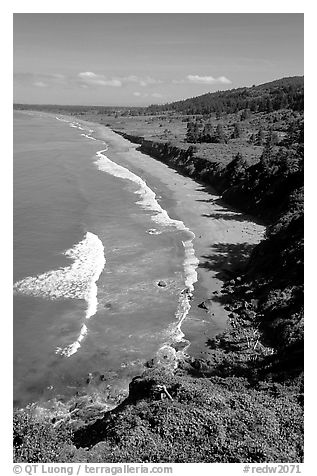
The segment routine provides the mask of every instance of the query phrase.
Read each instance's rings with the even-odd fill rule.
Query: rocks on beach
[[[166,287],[167,285],[167,283],[163,280],[161,280],[157,282],[157,286],[162,287]]]
[[[198,305],[199,308],[206,310],[206,312],[209,312],[211,310],[212,304],[212,300],[210,299],[206,299],[206,300],[202,302],[199,304]]]
[[[147,232],[148,234],[155,235],[161,234],[161,232],[154,228],[153,229],[149,229]]]

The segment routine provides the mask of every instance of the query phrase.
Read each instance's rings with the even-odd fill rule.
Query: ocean
[[[54,398],[69,398],[85,386],[88,374],[96,374],[124,386],[134,376],[140,374],[149,360],[155,357],[159,363],[179,357],[187,345],[181,326],[189,311],[198,262],[192,243],[194,235],[183,222],[169,212],[173,204],[166,186],[156,177],[143,174],[126,159],[127,152],[114,141],[100,139],[93,126],[66,117],[43,113],[14,111],[14,387],[14,403],[17,407]]]

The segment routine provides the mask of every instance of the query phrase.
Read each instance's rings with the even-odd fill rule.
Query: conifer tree
[[[247,108],[248,109],[244,109],[241,114],[240,119],[242,121],[247,120],[249,118],[251,114],[249,109]]]
[[[193,122],[194,121],[189,121],[187,124],[187,130],[186,137],[186,141],[190,143],[195,143],[199,141],[199,127],[197,121]]]
[[[241,137],[241,126],[237,123],[235,123],[234,126],[234,128],[231,138],[235,139]]]
[[[264,143],[265,138],[265,134],[262,128],[260,128],[256,136],[255,143],[257,145],[258,145],[262,146]]]
[[[205,123],[203,131],[201,140],[208,143],[212,142],[213,134],[213,127],[210,121],[209,121]]]
[[[217,125],[216,133],[213,139],[213,142],[218,143],[225,143],[227,142],[226,137],[223,128],[224,127],[220,124]]]

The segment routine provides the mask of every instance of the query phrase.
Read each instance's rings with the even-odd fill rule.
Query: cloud
[[[114,78],[109,79],[104,76],[105,75],[97,74],[96,74],[92,72],[88,71],[86,72],[80,72],[78,75],[79,80],[83,82],[87,85],[96,86],[103,86],[120,87],[122,86],[122,82],[118,79]]]
[[[154,93],[151,94],[152,97],[157,98],[161,98],[164,96],[162,94],[154,92]]]
[[[92,79],[97,78],[97,75],[95,73],[91,72],[82,72],[77,75],[81,78],[87,79],[85,78],[91,78],[89,79],[94,78]]]
[[[47,84],[43,83],[45,82],[39,81],[35,81],[37,82],[33,82],[33,85],[37,87],[47,87]]]
[[[224,76],[219,76],[221,77],[217,78],[218,82],[225,84],[230,84],[233,82]]]
[[[139,97],[142,95],[140,92],[136,91],[137,92],[133,92],[133,95]]]
[[[212,76],[189,75],[188,75],[187,74],[186,78],[180,79],[173,79],[172,82],[174,84],[186,84],[184,83],[190,84],[188,83],[197,84],[231,84],[231,80],[230,80],[224,76],[220,76],[216,78]]]
[[[141,77],[135,75],[131,75],[120,77],[114,77],[108,78],[102,74],[97,74],[90,71],[80,72],[78,75],[79,80],[89,85],[109,86],[116,87],[120,87],[125,84],[135,83],[142,87],[145,87],[149,85],[159,84],[163,82],[149,76]]]
[[[231,81],[227,78],[225,76],[221,76],[217,78],[215,78],[211,76],[188,75],[187,74],[187,79],[189,82],[203,84],[213,84],[218,83],[227,84],[231,84]]]

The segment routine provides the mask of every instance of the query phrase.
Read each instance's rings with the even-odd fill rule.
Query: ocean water
[[[30,402],[71,396],[85,384],[88,373],[96,372],[123,382],[140,373],[149,359],[176,352],[178,343],[185,340],[180,325],[190,309],[190,298],[196,278],[197,262],[192,244],[193,234],[181,221],[170,217],[164,206],[164,187],[158,179],[150,184],[124,163],[114,143],[110,145],[94,136],[94,129],[68,118],[40,113],[14,112],[14,393],[15,405],[21,406]],[[157,286],[158,281],[165,281],[166,287]]]

